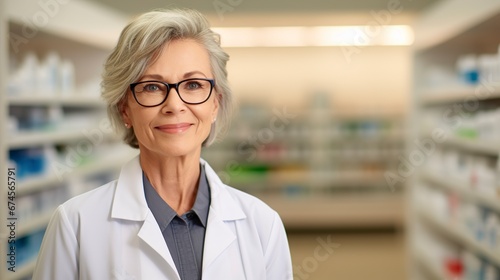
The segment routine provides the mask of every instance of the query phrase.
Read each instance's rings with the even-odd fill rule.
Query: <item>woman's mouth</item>
[[[169,133],[171,134],[175,134],[184,132],[190,128],[192,124],[190,123],[179,123],[175,124],[169,124],[158,126],[155,128],[163,132]]]

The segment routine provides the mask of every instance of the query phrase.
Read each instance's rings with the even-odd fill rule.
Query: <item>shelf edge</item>
[[[468,248],[470,251],[480,255],[487,259],[490,262],[496,265],[496,266],[500,266],[500,254],[496,253],[466,234],[461,228],[455,225],[442,221],[432,215],[429,210],[420,210],[420,215],[426,222],[431,223],[433,227],[462,245],[462,247]]]
[[[482,84],[467,87],[448,88],[438,89],[424,90],[420,92],[421,98],[420,103],[425,106],[442,105],[448,104],[470,102],[475,100],[480,101],[492,100],[496,99],[500,99],[500,87],[496,86],[485,86]],[[486,91],[487,89],[487,94],[484,93],[483,86]]]
[[[500,199],[497,201],[489,196],[483,194],[477,193],[472,192],[474,191],[468,190],[467,186],[461,182],[457,180],[443,180],[436,175],[429,171],[425,171],[420,175],[426,180],[432,182],[436,184],[441,188],[459,193],[462,197],[466,197],[474,201],[499,213],[500,213]]]
[[[461,150],[465,150],[473,153],[477,153],[489,156],[497,157],[500,153],[500,146],[498,146],[498,142],[494,141],[485,141],[481,139],[467,139],[452,135],[447,137],[440,145],[452,146]],[[427,138],[433,138],[432,130],[424,133],[422,137]],[[434,128],[446,131],[448,134],[452,134],[447,130],[443,128]]]

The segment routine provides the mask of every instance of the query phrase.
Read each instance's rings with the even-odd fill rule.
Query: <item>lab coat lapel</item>
[[[139,222],[143,222],[137,236],[141,239],[165,260],[177,277],[177,279],[180,279],[171,255],[166,245],[160,229],[152,213],[149,208],[145,199],[142,176],[142,170],[138,156],[122,168],[117,184],[115,195],[113,202],[111,217],[113,218]]]
[[[222,254],[225,249],[235,241],[236,237],[234,233],[230,229],[224,222],[218,214],[211,208],[208,220],[204,246],[203,266],[203,270],[210,266],[210,265],[218,256]]]
[[[237,238],[235,233],[230,224],[236,220],[246,218],[246,216],[241,208],[225,188],[225,186],[210,166],[202,159],[200,163],[204,164],[207,178],[210,186],[211,196],[211,204],[208,219],[204,245],[203,270],[205,271],[213,262],[216,258],[223,254],[224,250],[232,244]]]
[[[178,279],[181,279],[176,269],[175,264],[169,251],[166,245],[162,234],[154,217],[152,214],[148,215],[141,228],[138,234],[138,236],[166,261],[170,267],[175,273]]]

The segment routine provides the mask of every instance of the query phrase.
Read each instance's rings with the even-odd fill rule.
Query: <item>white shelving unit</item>
[[[474,85],[447,82],[452,73],[456,73],[457,79],[456,61],[461,55],[470,54],[497,53],[500,42],[500,36],[497,31],[500,24],[500,1],[492,0],[469,1],[465,0],[443,0],[422,14],[415,24],[414,85],[412,123],[414,129],[410,139],[412,144],[418,139],[433,139],[430,132],[439,130],[445,134],[446,140],[433,141],[435,149],[425,156],[425,161],[411,179],[411,189],[408,194],[409,259],[410,267],[410,279],[444,279],[448,277],[444,265],[444,260],[439,260],[439,264],[428,261],[429,252],[436,252],[434,246],[422,242],[432,235],[445,249],[452,245],[455,250],[475,256],[483,262],[500,270],[500,252],[477,240],[463,224],[466,218],[460,207],[472,207],[490,215],[500,216],[500,193],[496,194],[489,190],[499,189],[497,181],[489,183],[487,192],[477,187],[475,178],[463,173],[455,177],[446,172],[445,159],[439,167],[431,159],[444,158],[448,150],[459,157],[446,160],[458,162],[462,158],[486,162],[497,161],[500,151],[499,141],[481,136],[464,136],[457,132],[463,127],[450,122],[444,113],[448,114],[468,102],[477,106],[462,115],[456,114],[470,129],[469,117],[500,108],[500,84],[485,79]],[[423,193],[430,195],[429,191],[440,195],[442,199],[448,199],[446,207],[458,206],[457,214],[441,207],[431,208],[437,204],[434,197],[422,197]],[[434,79],[438,73],[449,73],[441,82]],[[464,272],[473,269],[464,261]],[[430,116],[434,116],[434,123],[425,119]],[[464,162],[471,165],[476,163]]]
[[[7,102],[11,105],[19,105],[23,106],[36,105],[47,105],[45,106],[54,105],[64,106],[71,107],[69,106],[82,107],[104,107],[105,105],[101,99],[93,97],[82,97],[77,95],[79,94],[75,93],[70,97],[65,96],[57,98],[53,97],[33,96],[28,96],[24,95],[18,96],[7,96]]]
[[[118,36],[128,19],[122,15],[97,4],[85,1],[53,1],[50,7],[43,6],[45,2],[7,0],[0,0],[0,61],[4,62],[0,65],[0,113],[0,130],[4,136],[0,138],[0,163],[2,186],[6,186],[6,173],[10,150],[59,145],[64,146],[86,141],[91,144],[95,155],[86,157],[76,166],[70,166],[62,176],[49,168],[45,173],[16,179],[16,199],[27,198],[36,195],[50,196],[54,190],[64,188],[68,196],[77,194],[85,189],[70,189],[74,181],[97,180],[96,177],[117,173],[121,165],[138,153],[136,151],[117,143],[118,138],[110,133],[102,132],[102,141],[92,142],[84,132],[100,130],[99,123],[82,126],[75,125],[70,128],[57,125],[41,129],[15,132],[8,130],[6,125],[10,110],[14,107],[29,111],[33,108],[61,108],[63,114],[74,111],[95,118],[97,112],[105,117],[105,104],[99,97],[98,87],[90,85],[100,79],[100,72],[105,58],[116,42]],[[29,93],[14,95],[9,93],[6,85],[9,78],[9,58],[15,57],[19,60],[28,51],[33,52],[39,57],[50,51],[55,51],[63,58],[71,60],[75,66],[75,78],[76,90],[68,94],[53,93],[46,95]],[[24,262],[21,266],[16,265],[16,272],[8,271],[6,264],[7,242],[8,234],[7,229],[4,225],[0,230],[0,280],[29,279],[35,266],[36,256]],[[37,213],[17,220],[15,234],[18,239],[45,228],[57,204],[45,207]],[[2,188],[0,195],[0,219],[7,222],[7,188]],[[10,34],[17,34],[22,39],[14,51],[10,43]],[[67,159],[63,154],[58,159],[63,165]],[[17,203],[16,214],[24,210]],[[28,28],[31,33],[27,34]]]

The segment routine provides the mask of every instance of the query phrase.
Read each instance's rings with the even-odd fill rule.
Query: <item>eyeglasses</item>
[[[195,78],[183,80],[177,83],[171,84],[159,81],[143,81],[130,84],[130,88],[137,103],[144,107],[153,107],[158,106],[165,102],[171,89],[174,88],[180,98],[184,103],[194,105],[203,103],[208,100],[215,85],[215,81],[212,79]]]

